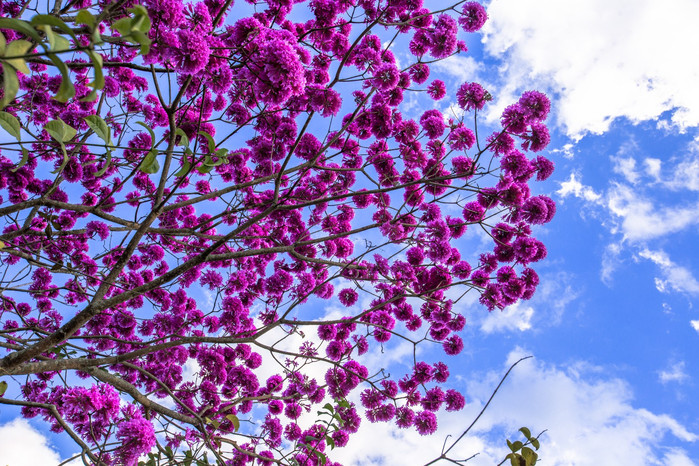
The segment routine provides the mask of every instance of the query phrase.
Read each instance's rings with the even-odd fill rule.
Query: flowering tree
[[[545,246],[531,235],[531,226],[551,221],[556,207],[548,197],[530,195],[529,181],[546,179],[554,169],[549,159],[524,155],[546,147],[549,102],[543,94],[530,90],[502,113],[502,129],[479,139],[476,116],[493,97],[478,83],[464,83],[452,95],[461,110],[447,117],[434,107],[411,118],[400,107],[408,93],[426,94],[435,102],[446,98],[445,82],[429,78],[431,64],[467,50],[458,31],[476,32],[486,20],[485,9],[473,1],[430,12],[419,0],[267,0],[233,6],[233,0],[144,0],[56,0],[33,10],[31,1],[2,1],[0,60],[2,67],[0,185],[2,228],[0,239],[0,346],[6,350],[0,361],[0,403],[19,407],[23,416],[44,418],[55,432],[67,432],[80,447],[85,464],[186,463],[331,465],[333,448],[344,447],[363,422],[386,422],[427,435],[436,432],[438,410],[462,410],[465,397],[449,385],[448,359],[464,348],[459,334],[466,322],[454,304],[466,293],[476,294],[487,310],[501,308],[532,296],[539,280],[529,265],[547,256]],[[417,346],[436,346],[446,354],[445,362],[428,363],[414,356],[407,373],[390,375],[366,366],[363,355],[398,340]],[[490,247],[467,258],[459,248],[467,234],[489,235]],[[390,45],[408,43],[399,61]],[[322,302],[333,303],[335,311],[324,313]]]

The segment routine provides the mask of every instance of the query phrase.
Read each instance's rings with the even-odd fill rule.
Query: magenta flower
[[[140,456],[149,452],[156,445],[155,432],[153,426],[150,422],[139,415],[118,424],[116,437],[120,440],[121,444],[117,451],[120,459],[125,466],[132,466],[136,465]]]
[[[465,2],[461,15],[458,20],[460,26],[467,32],[475,32],[481,29],[488,17],[484,7],[476,2]]]
[[[415,416],[414,423],[418,432],[422,435],[429,435],[434,433],[437,429],[437,421],[436,417],[434,413],[429,411],[421,411]]]

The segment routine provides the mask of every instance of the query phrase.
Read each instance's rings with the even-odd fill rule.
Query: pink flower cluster
[[[385,422],[426,435],[436,432],[438,412],[463,410],[466,400],[449,379],[448,363],[418,360],[406,374],[377,378],[363,356],[371,349],[391,345],[398,335],[431,343],[449,358],[463,352],[464,311],[449,298],[451,289],[477,292],[484,307],[497,310],[532,297],[540,280],[531,265],[547,257],[545,244],[533,237],[533,227],[552,221],[556,206],[549,197],[532,194],[531,183],[549,178],[554,164],[543,156],[526,155],[543,150],[551,139],[544,123],[551,106],[545,95],[531,90],[503,112],[500,129],[479,145],[469,119],[450,120],[434,108],[409,116],[400,106],[406,93],[420,90],[436,101],[447,97],[447,85],[437,78],[428,84],[430,62],[467,50],[458,34],[480,30],[488,16],[480,4],[467,1],[457,16],[431,13],[420,0],[380,1],[311,0],[307,20],[294,23],[291,0],[256,1],[256,14],[239,19],[231,1],[146,0],[152,42],[147,55],[137,56],[141,47],[112,30],[135,3],[73,2],[96,13],[106,11],[98,30],[110,39],[95,48],[104,61],[105,85],[96,101],[82,100],[92,91],[89,67],[79,59],[68,60],[77,95],[63,104],[53,98],[61,83],[61,73],[37,59],[27,75],[19,74],[20,93],[5,110],[32,136],[30,155],[20,167],[17,153],[3,146],[0,162],[0,213],[3,218],[0,261],[5,270],[0,297],[1,340],[9,355],[0,361],[0,373],[29,375],[19,386],[25,417],[43,416],[57,433],[68,426],[103,463],[135,465],[144,454],[169,449],[182,457],[202,445],[226,464],[270,464],[283,457],[304,465],[332,464],[332,448],[346,446],[363,421]],[[478,83],[464,83],[452,97],[466,112],[482,110],[493,97]],[[400,65],[371,24],[408,37],[414,63]],[[489,230],[494,241],[481,255],[466,254],[464,235],[475,226]],[[44,126],[58,119],[78,131],[76,137],[58,144]],[[318,307],[335,297],[345,316],[340,319],[318,321]],[[112,141],[108,150],[85,118],[97,115],[108,125]],[[265,342],[271,334],[283,342],[299,335],[304,341],[291,351]],[[59,341],[16,364],[18,358],[52,335]],[[327,402],[333,419],[308,418]],[[4,2],[1,14],[16,17],[18,3]],[[89,28],[75,26],[82,45],[90,44]],[[16,31],[2,31],[9,43],[22,37]],[[311,365],[324,367],[320,378],[306,368]],[[78,14],[69,5],[62,18]]]

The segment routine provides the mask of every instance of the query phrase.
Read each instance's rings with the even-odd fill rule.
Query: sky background
[[[467,410],[440,418],[440,430],[430,438],[365,421],[359,434],[333,457],[349,465],[420,464],[438,455],[446,435],[457,436],[475,417],[510,364],[522,356],[534,356],[516,368],[472,432],[456,449],[462,459],[479,453],[468,465],[496,465],[506,454],[505,438],[516,439],[522,425],[541,435],[540,464],[557,465],[661,464],[674,466],[699,464],[699,404],[696,399],[699,362],[699,81],[699,36],[695,22],[699,15],[699,2],[693,0],[492,0],[487,6],[490,18],[483,31],[466,37],[470,52],[437,65],[432,74],[448,82],[448,97],[435,106],[446,112],[444,105],[463,81],[479,81],[496,97],[485,118],[496,122],[502,109],[529,89],[545,91],[552,99],[551,143],[545,154],[557,164],[554,176],[534,189],[553,198],[559,206],[554,220],[536,233],[548,247],[548,258],[537,267],[542,282],[534,299],[490,314],[483,307],[465,301],[462,306],[468,321],[465,352],[449,361],[454,384],[467,395]],[[12,420],[0,412],[0,463],[11,465],[55,465],[72,451],[54,437],[44,437],[42,425],[36,421]],[[378,358],[387,366],[399,367],[407,353],[396,347]]]

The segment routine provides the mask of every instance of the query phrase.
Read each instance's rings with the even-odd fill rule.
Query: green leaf
[[[314,452],[317,457],[319,461],[321,466],[323,466],[326,464],[327,460],[327,458],[322,452],[315,450]]]
[[[330,446],[330,447],[332,451],[335,447],[335,442],[333,438],[329,435],[328,436],[327,434],[325,439],[327,444]]]
[[[37,31],[33,28],[31,26],[28,22],[21,20],[13,18],[0,18],[0,29],[11,29],[21,33],[39,43],[43,42],[41,38]]]
[[[155,134],[154,132],[146,123],[142,122],[138,122],[136,123],[144,127],[149,133],[150,134],[152,143],[151,144],[151,151],[154,147],[155,143]]]
[[[3,63],[4,94],[0,104],[0,109],[4,108],[14,100],[19,89],[19,81],[17,77],[15,68],[8,64]]]
[[[65,123],[62,119],[58,118],[58,119],[47,122],[44,128],[49,134],[54,139],[59,142],[68,142],[77,134],[77,130],[73,128],[69,125]]]
[[[49,26],[45,25],[47,26],[39,26],[39,29],[43,31],[49,43],[51,50],[55,50],[55,39],[56,35],[54,34],[53,29]]]
[[[94,15],[85,9],[78,10],[75,20],[76,24],[83,24],[87,26],[91,29],[94,29],[96,25],[96,19]]]
[[[72,30],[63,20],[56,16],[45,14],[39,14],[34,16],[31,20],[31,24],[35,26],[41,26],[45,25],[59,29],[65,33],[69,35],[74,39],[76,39],[75,33]]]
[[[116,21],[111,25],[111,29],[117,31],[122,36],[126,37],[130,35],[131,31],[132,17],[125,17]]]
[[[142,162],[139,169],[144,173],[153,174],[157,173],[160,167],[157,158],[158,150],[151,150],[146,156]]]
[[[188,173],[189,173],[191,166],[190,162],[187,160],[185,160],[181,168],[173,175],[176,177],[180,177],[184,176]]]
[[[150,38],[144,33],[139,30],[133,30],[130,35],[136,43],[137,43],[141,46],[139,51],[141,55],[147,55],[150,50],[150,45],[152,42]]]
[[[25,56],[32,47],[32,45],[29,41],[23,40],[17,40],[7,43],[5,57],[16,57],[14,58],[7,58],[3,60],[10,64],[16,69],[26,75],[31,72],[26,63],[24,56]]]
[[[151,22],[148,13],[147,9],[141,5],[136,4],[133,8],[127,10],[134,14],[134,27],[142,32],[146,33],[150,30],[151,26]]]
[[[538,439],[536,438],[531,438],[530,441],[531,443],[535,448],[537,451],[540,447],[540,443]]]
[[[55,97],[54,97],[57,101],[65,103],[66,102],[75,95],[75,88],[70,79],[70,73],[68,68],[62,60],[54,53],[47,53],[48,58],[50,59],[59,70],[62,76],[62,80],[58,91]]]
[[[175,137],[179,137],[180,138],[178,142],[176,142],[176,145],[181,146],[188,147],[190,143],[189,139],[185,132],[180,128],[176,128],[175,131]]]
[[[60,35],[55,35],[54,39],[55,41],[55,46],[52,46],[52,51],[67,51],[71,49],[70,41],[62,36]]]
[[[240,427],[240,422],[237,416],[233,414],[227,414],[229,415],[225,415],[226,419],[230,420],[233,425],[234,429],[235,432],[239,431]]]
[[[201,165],[196,168],[196,170],[201,174],[206,174],[210,172],[213,168],[213,166],[209,165]]]
[[[108,126],[104,120],[98,115],[90,115],[85,117],[85,121],[98,137],[103,140],[106,144],[111,145],[111,139],[110,130]]]
[[[531,433],[530,430],[526,427],[521,427],[519,430],[526,438],[528,441],[531,437]]]
[[[94,175],[95,178],[98,178],[104,175],[110,164],[112,159],[111,152],[112,152],[110,148],[108,146],[106,154],[106,158],[104,166],[97,172]]]
[[[5,381],[0,381],[0,397],[4,396],[5,393],[8,387],[8,383]]]
[[[0,32],[0,56],[4,56],[5,55],[6,45],[6,39],[4,35]]]
[[[214,426],[214,428],[218,429],[221,423],[219,421],[206,417],[205,420],[208,423]]]
[[[54,140],[58,141],[64,157],[63,161],[59,167],[51,173],[60,173],[68,163],[69,159],[64,142],[68,142],[77,134],[77,130],[68,125],[59,118],[59,119],[47,122],[44,128]]]
[[[523,447],[522,450],[521,454],[524,458],[528,466],[532,465],[536,462],[537,458],[537,455],[534,451],[527,447]]]
[[[519,455],[511,454],[509,454],[508,457],[509,457],[511,466],[521,466],[519,460]]]
[[[207,139],[208,145],[209,153],[213,154],[215,152],[216,146],[213,136],[208,133],[204,131],[199,131],[198,134],[203,136]]]
[[[29,154],[28,150],[26,148],[22,147],[22,158],[18,165],[10,171],[15,172],[25,165],[28,162]]]
[[[349,408],[351,407],[351,405],[349,401],[347,399],[343,398],[342,399],[336,400],[336,402],[340,407]]]
[[[19,141],[21,140],[21,126],[17,118],[11,114],[6,112],[0,112],[0,126],[13,136]]]

